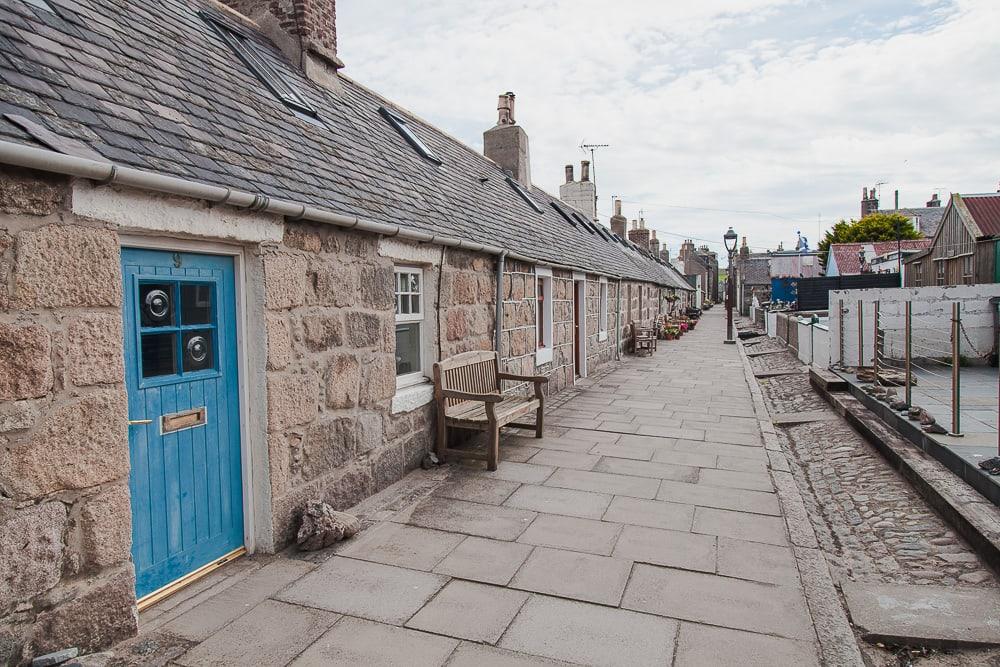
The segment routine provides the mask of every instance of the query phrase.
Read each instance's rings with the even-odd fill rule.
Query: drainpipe
[[[502,252],[512,259],[561,269],[578,271],[587,267],[572,266],[541,260],[495,246],[480,243],[457,237],[443,236],[341,214],[295,202],[271,198],[259,193],[253,193],[191,181],[175,177],[56,152],[49,150],[0,140],[0,163],[91,180],[101,185],[113,184],[212,202],[282,216],[291,221],[305,220],[419,242],[459,248],[499,256]],[[598,270],[587,269],[593,273],[613,278],[618,277]]]
[[[503,319],[503,281],[507,251],[500,252],[497,262],[497,271],[495,323],[495,348],[498,355],[498,362],[502,364],[501,340]]]
[[[622,339],[621,324],[621,280],[620,276],[617,283],[616,306],[616,361],[620,361],[621,357],[621,343]]]

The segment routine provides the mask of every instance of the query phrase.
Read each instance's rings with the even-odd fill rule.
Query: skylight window
[[[559,205],[554,202],[550,202],[550,205],[570,224],[574,227],[577,227],[577,222],[570,217]]]
[[[43,10],[51,13],[56,14],[55,9],[45,0],[24,0],[25,3],[29,5]]]
[[[383,106],[378,111],[421,156],[437,165],[440,165],[444,162],[438,157],[432,151],[413,131],[406,120]]]
[[[578,221],[582,225],[591,233],[593,234],[597,233],[595,227],[585,218],[578,213],[572,212],[572,217]]]
[[[294,111],[314,118],[318,115],[316,110],[297,89],[292,86],[268,61],[255,43],[243,32],[217,19],[209,13],[201,12],[202,16],[216,31],[244,63],[257,77],[281,102]]]
[[[538,213],[543,213],[543,209],[532,199],[530,197],[526,190],[522,187],[520,183],[508,176],[506,179],[508,183],[519,195],[527,203]]]

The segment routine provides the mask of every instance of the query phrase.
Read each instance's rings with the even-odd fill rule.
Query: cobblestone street
[[[808,372],[791,351],[750,357],[761,349],[779,349],[781,342],[771,339],[765,343],[745,346],[753,372],[764,375],[781,370],[792,374],[756,378],[770,414],[808,412],[824,413],[821,420],[776,428],[779,441],[791,464],[791,471],[801,492],[810,521],[837,584],[849,581],[943,585],[972,590],[998,587],[997,578],[971,548],[876,450],[828,405],[809,383]],[[1000,663],[1000,651],[970,651],[935,654],[919,660],[919,664],[966,665],[995,665]],[[881,665],[907,664],[889,652],[860,642],[871,663]]]

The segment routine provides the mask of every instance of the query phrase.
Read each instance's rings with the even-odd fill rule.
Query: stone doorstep
[[[1000,646],[1000,590],[979,588],[964,590],[949,586],[882,584],[862,582],[843,582],[842,587],[849,612],[855,625],[867,640],[914,645],[940,646],[946,648]]]

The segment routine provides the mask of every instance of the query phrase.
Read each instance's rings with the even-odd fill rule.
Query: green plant
[[[820,260],[825,268],[829,249],[831,244],[838,243],[889,241],[899,239],[921,239],[921,233],[915,229],[911,221],[903,215],[877,212],[866,216],[860,220],[842,220],[834,225],[819,243],[817,248],[820,253]]]

